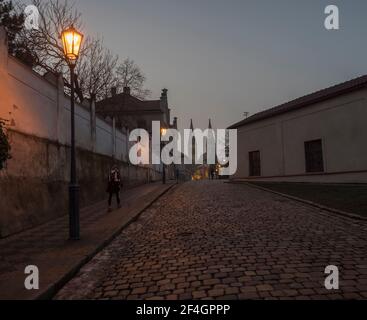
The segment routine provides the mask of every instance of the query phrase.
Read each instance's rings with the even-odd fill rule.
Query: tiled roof
[[[362,76],[346,82],[327,88],[302,97],[258,113],[233,125],[228,128],[231,129],[235,129],[245,125],[251,123],[272,117],[284,113],[292,111],[309,106],[316,103],[321,102],[325,100],[333,98],[346,93],[354,91],[367,86],[367,75]]]
[[[116,106],[122,111],[138,111],[136,110],[145,111],[160,111],[161,109],[160,100],[146,100],[148,101],[141,100],[129,94],[121,93],[101,101],[97,103],[96,108],[97,112],[110,111],[116,111]]]

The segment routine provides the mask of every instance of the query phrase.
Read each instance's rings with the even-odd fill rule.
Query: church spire
[[[208,129],[212,129],[212,126],[211,119],[209,119],[209,124]]]
[[[193,158],[195,162],[196,152],[196,142],[194,132],[193,120],[191,119],[190,125],[191,135],[193,136],[192,141],[192,147],[191,145],[192,149],[191,152],[192,160]]]

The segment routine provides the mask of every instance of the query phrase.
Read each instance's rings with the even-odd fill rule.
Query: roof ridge
[[[347,91],[356,89],[367,84],[367,75],[363,75],[356,78],[337,84],[322,89],[305,95],[273,107],[259,112],[253,115],[248,118],[236,123],[228,128],[236,128],[251,122],[257,121],[273,116],[307,106],[317,102],[322,101],[331,97],[337,96]]]

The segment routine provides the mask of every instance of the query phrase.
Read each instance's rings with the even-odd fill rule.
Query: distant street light
[[[79,240],[80,238],[79,204],[79,190],[80,188],[77,182],[76,165],[75,127],[75,122],[74,79],[74,71],[79,55],[83,39],[83,35],[72,26],[62,32],[62,40],[64,52],[66,58],[70,69],[71,97],[71,171],[69,189],[69,236],[71,240]]]
[[[162,183],[165,184],[166,184],[166,174],[165,165],[162,159],[162,170],[163,168],[162,177]],[[161,138],[165,136],[167,133],[167,129],[165,128],[161,128]],[[164,143],[161,139],[161,154],[163,149],[164,146]],[[161,156],[162,158],[162,153]]]
[[[165,128],[161,128],[161,135],[164,136],[167,134],[167,129]]]

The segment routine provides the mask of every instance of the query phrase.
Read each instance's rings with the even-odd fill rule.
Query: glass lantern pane
[[[77,57],[79,55],[81,44],[82,36],[80,34],[76,33],[74,33],[73,38],[74,38],[73,41],[73,54]]]

